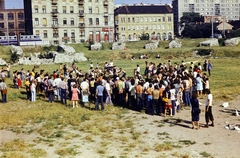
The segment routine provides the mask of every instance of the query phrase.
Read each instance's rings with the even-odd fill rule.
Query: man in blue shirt
[[[100,101],[101,105],[101,110],[104,110],[103,98],[103,94],[104,88],[102,85],[102,81],[100,81],[99,80],[98,85],[96,88],[96,93],[95,97],[96,95],[95,109],[98,110],[99,110],[99,106],[98,105]]]

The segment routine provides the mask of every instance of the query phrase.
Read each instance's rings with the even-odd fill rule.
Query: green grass
[[[104,150],[95,150],[100,154],[106,154],[113,155],[106,152],[107,148],[111,146],[113,142],[125,145],[121,150],[122,154],[127,152],[122,150],[125,150],[139,148],[139,144],[144,144],[143,137],[149,135],[151,130],[146,129],[143,133],[138,131],[134,122],[135,117],[125,115],[130,112],[126,109],[122,109],[119,107],[107,106],[104,112],[93,111],[86,108],[70,109],[70,107],[64,106],[59,103],[50,104],[44,100],[42,95],[37,95],[37,103],[27,102],[26,99],[25,88],[17,89],[11,88],[12,84],[12,79],[7,79],[8,92],[7,97],[8,103],[0,105],[0,129],[9,130],[19,134],[21,133],[29,135],[36,134],[40,136],[32,141],[37,144],[40,143],[57,148],[56,153],[61,157],[69,157],[74,156],[78,153],[75,149],[68,146],[69,141],[76,138],[85,143],[95,143],[104,147]],[[193,40],[188,39],[182,40],[183,48],[179,49],[165,49],[168,45],[168,41],[161,41],[158,48],[152,53],[142,48],[147,41],[133,42],[125,43],[129,50],[118,51],[109,49],[110,45],[104,44],[104,50],[98,51],[88,51],[88,44],[76,44],[70,45],[75,48],[77,52],[84,52],[86,57],[91,60],[95,65],[98,62],[101,69],[104,63],[113,60],[114,64],[122,68],[127,72],[128,76],[133,76],[133,69],[139,64],[143,73],[145,66],[145,60],[141,60],[137,59],[132,61],[128,59],[133,55],[137,58],[142,54],[149,54],[149,60],[157,64],[167,62],[168,58],[173,62],[181,63],[182,59],[186,62],[194,61],[204,63],[204,58],[191,58],[192,51],[200,48],[196,46],[204,39]],[[212,74],[209,78],[210,88],[215,99],[229,100],[235,98],[240,92],[240,77],[239,68],[240,46],[234,47],[213,47],[213,58],[209,58],[213,64]],[[29,157],[29,155],[33,157],[45,157],[45,153],[40,149],[36,149],[32,147],[27,143],[21,140],[15,140],[7,142],[1,146],[0,150],[3,154],[2,157],[12,158],[17,157]],[[157,140],[160,142],[154,146],[140,146],[143,155],[151,150],[162,151],[172,150],[179,147],[172,143],[164,142],[162,138]],[[9,47],[0,47],[0,57],[9,61],[10,55]],[[50,73],[59,68],[58,64],[53,65],[41,65],[36,71],[43,69]],[[154,121],[149,124],[159,129],[165,126],[165,122],[169,122],[174,121],[169,118],[161,121]],[[89,69],[90,60],[85,62],[76,63],[77,67],[85,72]],[[23,67],[26,71],[31,70],[34,66],[21,65],[11,66],[11,71],[19,70]],[[36,48],[24,48],[25,55],[29,55],[30,52],[43,52],[42,48],[38,47]],[[181,140],[176,144],[187,146],[197,143],[189,140]],[[165,132],[159,132],[156,136],[161,137],[170,138],[169,134]],[[149,118],[143,115],[139,117],[144,121]],[[67,144],[58,144],[58,140],[63,140]],[[183,121],[178,118],[174,120],[177,124]],[[161,59],[154,59],[159,52]],[[67,130],[73,130],[77,133],[72,133]],[[102,140],[99,143],[96,138],[100,138]],[[200,155],[209,155],[204,152]],[[188,155],[182,156],[180,157],[188,157]],[[72,104],[69,100],[68,105]],[[210,145],[205,142],[204,145]],[[174,123],[169,126],[174,126]],[[23,154],[24,152],[30,155]]]

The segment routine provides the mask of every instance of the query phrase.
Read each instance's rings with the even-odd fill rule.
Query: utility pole
[[[7,27],[7,45],[9,45],[9,32],[8,19],[8,13],[6,9],[6,15],[7,13],[6,17]]]
[[[213,15],[212,17],[212,21],[211,19],[212,23],[212,38],[214,38],[214,34],[213,21]]]

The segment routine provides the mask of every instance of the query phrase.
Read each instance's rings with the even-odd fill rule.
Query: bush
[[[225,39],[221,38],[222,39],[218,39],[218,42],[220,46],[225,46]]]
[[[203,56],[207,56],[210,55],[213,50],[211,49],[199,49],[194,51],[197,51],[197,55]]]
[[[15,52],[13,53],[12,54],[10,58],[10,60],[14,63],[19,59],[19,55]]]

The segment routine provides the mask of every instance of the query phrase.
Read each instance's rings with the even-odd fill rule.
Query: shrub
[[[10,60],[14,63],[19,59],[19,55],[15,52],[13,53],[12,54]]]

